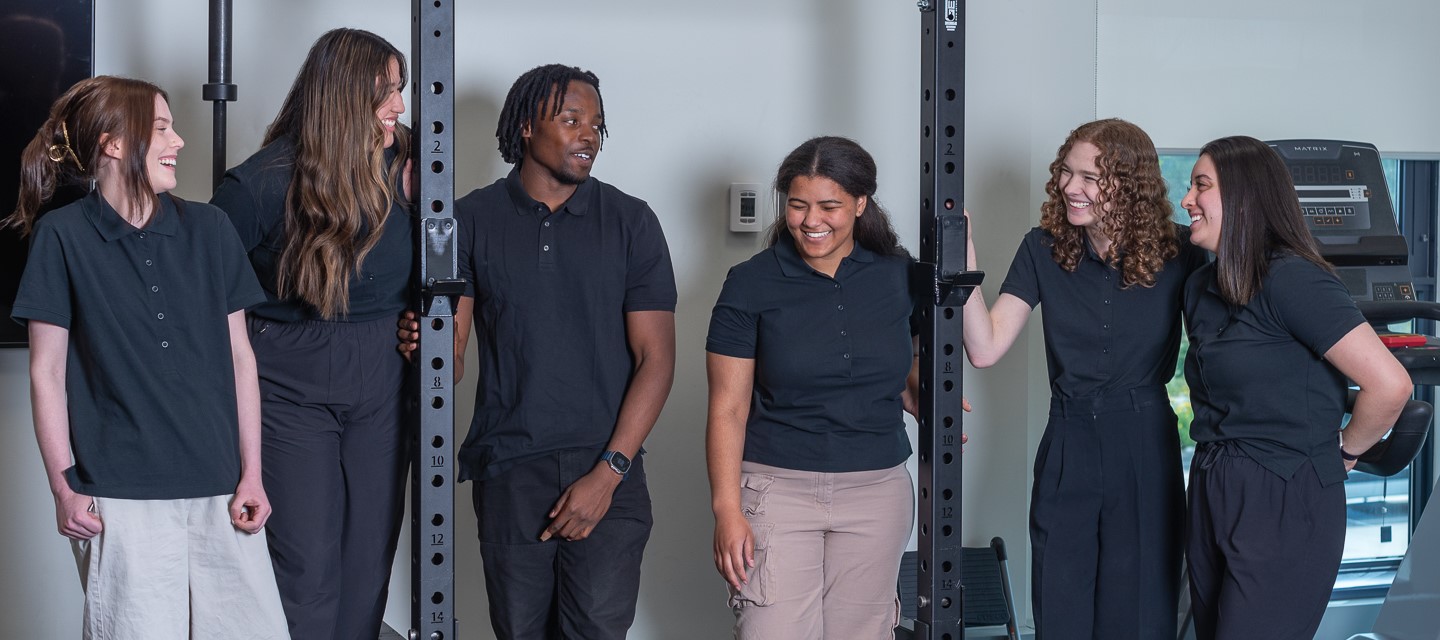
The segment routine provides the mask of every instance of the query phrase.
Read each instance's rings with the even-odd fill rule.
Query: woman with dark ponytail
[[[781,164],[773,187],[785,197],[785,212],[770,232],[768,249],[731,269],[712,314],[706,349],[710,392],[707,455],[715,519],[714,562],[730,587],[736,638],[891,638],[899,617],[895,588],[901,556],[913,521],[913,486],[905,464],[911,452],[901,411],[914,413],[918,374],[910,319],[915,305],[907,280],[913,262],[876,199],[876,165],[868,152],[849,139],[821,136],[798,146]]]
[[[182,139],[175,133],[166,94],[152,83],[105,76],[81,81],[60,97],[23,155],[19,199],[6,223],[31,238],[31,250],[14,305],[13,318],[29,327],[33,422],[55,503],[59,533],[71,539],[86,596],[84,638],[192,638],[192,627],[203,625],[206,639],[289,639],[262,530],[271,510],[261,479],[259,401],[255,362],[245,327],[245,308],[265,299],[233,229],[219,209],[170,197]],[[95,189],[78,201],[43,214],[58,188],[92,184]]]
[[[211,201],[229,213],[268,296],[254,311],[250,329],[260,367],[263,408],[264,477],[275,504],[269,543],[292,635],[298,638],[374,638],[381,623],[403,507],[404,471],[408,461],[402,394],[405,361],[394,349],[393,325],[410,302],[415,246],[412,218],[403,186],[409,147],[408,130],[396,121],[403,112],[406,63],[403,53],[375,34],[357,29],[334,29],[316,40],[256,155],[229,171]]]

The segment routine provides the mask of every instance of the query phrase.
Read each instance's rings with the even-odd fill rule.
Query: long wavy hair
[[[1282,253],[1289,253],[1310,261],[1333,273],[1333,268],[1320,255],[1312,235],[1308,231],[1289,170],[1277,152],[1264,142],[1248,136],[1232,136],[1212,141],[1202,148],[1201,155],[1209,157],[1215,166],[1222,211],[1221,231],[1216,257],[1217,284],[1222,298],[1232,305],[1243,306],[1259,291],[1273,257]]]
[[[117,163],[114,180],[118,180],[124,203],[110,203],[125,207],[128,211],[118,211],[128,220],[138,220],[148,212],[159,212],[159,200],[149,179],[146,161],[154,127],[156,95],[168,100],[167,94],[157,86],[146,81],[112,76],[99,76],[77,82],[53,103],[48,117],[22,152],[19,192],[15,209],[0,225],[17,229],[22,236],[28,236],[58,188],[85,185],[94,180],[103,157],[101,141],[117,141],[128,154]]]
[[[404,195],[395,188],[409,154],[409,130],[397,123],[394,133],[396,156],[386,167],[383,129],[375,114],[391,92],[388,67],[392,59],[399,65],[402,88],[406,81],[405,55],[384,39],[368,31],[342,28],[327,32],[314,43],[274,121],[268,126],[263,145],[285,137],[293,140],[296,149],[293,179],[286,197],[286,240],[279,257],[276,287],[280,298],[294,297],[314,307],[323,317],[332,318],[349,312],[348,286],[368,253],[380,239],[393,204],[404,201]]]
[[[1049,198],[1042,206],[1041,226],[1055,238],[1051,257],[1066,271],[1074,272],[1085,253],[1084,229],[1069,223],[1066,213],[1066,200],[1060,186],[1060,176],[1065,157],[1076,144],[1086,142],[1096,145],[1100,152],[1096,160],[1100,173],[1099,183],[1101,194],[1095,208],[1101,213],[1098,230],[1113,242],[1106,262],[1121,272],[1124,286],[1153,286],[1165,262],[1178,254],[1179,246],[1165,185],[1154,144],[1146,133],[1134,124],[1118,119],[1104,119],[1085,124],[1072,131],[1060,148],[1050,167],[1051,176],[1044,188]]]
[[[853,236],[855,241],[868,250],[881,255],[910,257],[909,252],[901,245],[888,215],[875,197],[877,186],[877,168],[872,156],[855,141],[842,137],[824,136],[807,140],[795,149],[782,161],[773,184],[774,189],[781,193],[787,193],[794,179],[802,177],[823,177],[833,181],[852,197],[866,196],[866,206],[855,222]],[[782,240],[794,242],[789,232],[784,216],[778,216],[768,235],[767,246],[773,246]]]

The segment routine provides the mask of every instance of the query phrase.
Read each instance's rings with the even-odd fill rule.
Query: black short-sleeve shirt
[[[479,361],[466,369],[477,374],[476,411],[460,454],[460,479],[486,479],[523,460],[566,448],[604,448],[611,436],[635,366],[627,341],[625,313],[640,311],[674,311],[677,295],[670,255],[658,218],[646,203],[592,177],[580,185],[568,201],[554,212],[525,193],[517,169],[501,180],[468,194],[456,203],[459,271],[474,302],[474,332]]]
[[[266,302],[251,309],[252,315],[281,322],[319,319],[319,313],[311,306],[294,298],[282,300],[276,294],[278,260],[286,241],[285,215],[287,195],[293,178],[296,150],[292,139],[281,138],[264,147],[244,162],[228,171],[210,201],[227,213],[236,229],[267,295]],[[362,262],[358,274],[352,275],[349,286],[349,312],[331,320],[361,322],[396,316],[407,308],[416,267],[413,216],[398,202],[391,206],[382,236]],[[385,165],[389,166],[396,154],[393,146],[385,152]],[[402,192],[397,182],[396,193]],[[362,228],[361,236],[369,231]]]
[[[69,329],[65,386],[74,466],[65,472],[70,487],[79,494],[124,499],[179,499],[232,493],[240,477],[236,394],[227,315],[263,301],[265,297],[223,212],[202,203],[176,203],[162,194],[161,209],[143,230],[131,226],[94,191],[82,200],[44,215],[37,224],[12,315],[18,321],[41,321]]]
[[[1052,259],[1053,235],[1040,228],[1031,229],[1020,245],[1000,292],[1012,294],[1033,307],[1044,303],[1043,330],[1052,396],[1073,398],[1112,394],[1148,385],[1164,384],[1174,376],[1180,341],[1182,295],[1186,278],[1207,261],[1206,253],[1188,242],[1188,228],[1177,225],[1179,254],[1165,263],[1153,286],[1125,286],[1121,272],[1107,264],[1088,246],[1074,273],[1064,270]]]
[[[744,460],[791,469],[829,473],[885,469],[901,463],[912,453],[904,428],[901,397],[914,354],[909,321],[915,304],[909,286],[910,258],[877,255],[857,244],[831,277],[810,268],[787,239],[731,269],[712,313],[706,348],[710,353],[755,360],[753,392],[745,439]]]
[[[1233,309],[1219,296],[1214,265],[1199,270],[1187,282],[1185,303],[1187,327],[1191,344],[1185,367],[1194,413],[1190,434],[1199,443],[1233,440],[1252,458],[1282,478],[1289,479],[1308,457],[1325,485],[1344,480],[1346,475],[1337,444],[1337,432],[1343,419],[1347,385],[1345,377],[1322,356],[1364,320],[1345,287],[1334,274],[1309,261],[1289,254],[1273,258],[1258,294],[1240,309]]]

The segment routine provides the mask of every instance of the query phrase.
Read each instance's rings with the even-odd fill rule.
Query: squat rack
[[[964,182],[964,4],[959,0],[920,0],[921,86],[920,231],[919,284],[928,295],[930,304],[921,306],[919,432],[917,607],[915,638],[926,640],[964,640],[961,525],[963,402],[962,385],[963,313],[958,312],[984,274],[966,271],[966,220],[963,214]]]

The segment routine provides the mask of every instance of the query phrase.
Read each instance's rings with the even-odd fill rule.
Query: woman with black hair
[[[1188,549],[1189,579],[1197,639],[1251,638],[1310,640],[1318,629],[1341,561],[1345,532],[1345,496],[1342,482],[1360,454],[1380,439],[1394,422],[1412,391],[1408,375],[1377,337],[1330,266],[1320,257],[1303,219],[1288,170],[1276,151],[1257,139],[1237,136],[1215,140],[1203,147],[1182,205],[1191,214],[1191,242],[1216,254],[1216,262],[1197,271],[1185,285],[1185,314],[1191,347],[1184,367],[1195,414],[1190,433],[1198,444],[1189,479]],[[1360,388],[1347,426],[1341,431],[1348,379]]]
[[[913,260],[900,244],[887,215],[875,200],[876,168],[872,157],[853,140],[824,136],[804,142],[782,162],[773,186],[786,197],[785,214],[771,229],[768,248],[730,271],[712,315],[706,349],[710,395],[706,451],[716,525],[714,552],[716,567],[729,585],[737,638],[890,638],[899,619],[895,588],[900,560],[913,520],[913,488],[905,463],[911,453],[901,409],[914,412],[918,374],[910,321],[914,303],[907,279]]]

